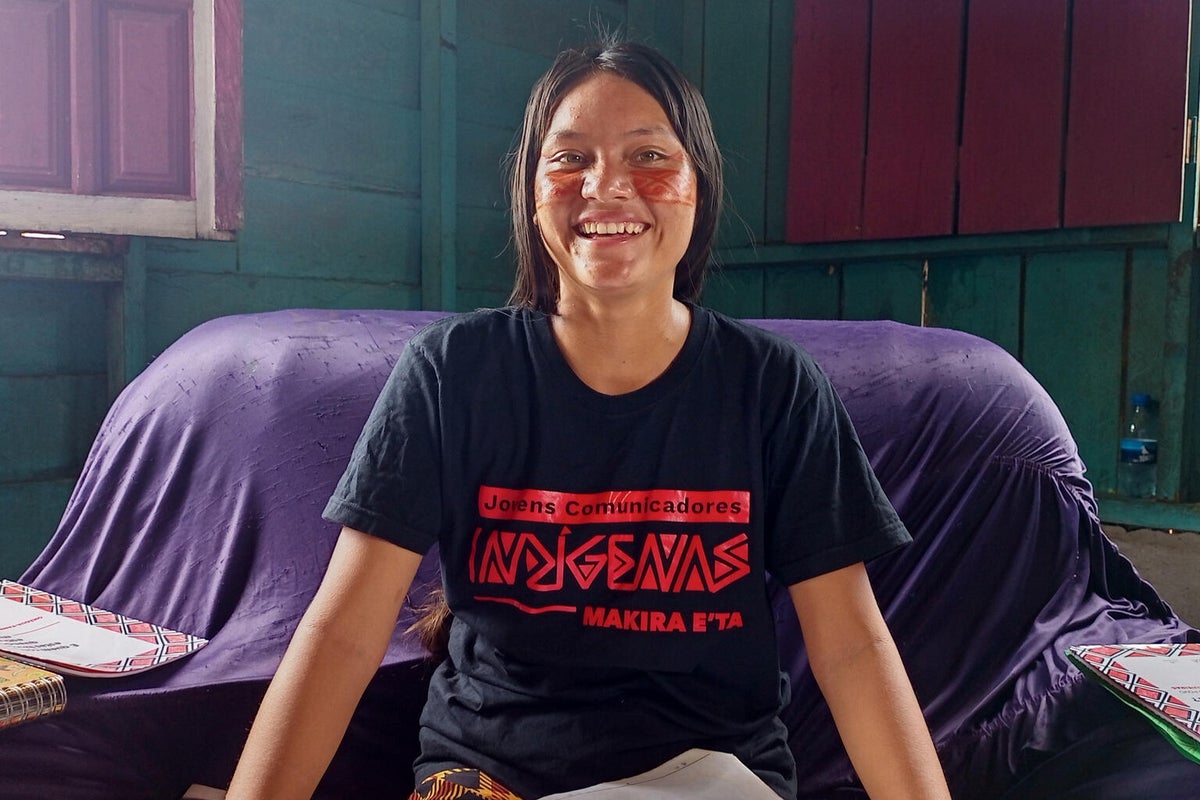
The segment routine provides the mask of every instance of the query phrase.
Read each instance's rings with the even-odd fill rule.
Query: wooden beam
[[[48,249],[13,246],[17,243],[6,243],[6,247],[0,248],[0,279],[68,280],[107,283],[119,283],[123,278],[122,257],[119,253],[103,252],[92,252],[76,249]]]
[[[717,253],[717,261],[725,268],[734,268],[742,264],[761,264],[803,262],[841,263],[913,256],[928,257],[977,253],[1001,253],[1052,250],[1082,249],[1120,245],[1166,245],[1170,226],[1164,225],[1076,229],[1021,233],[903,239],[878,242],[870,241],[811,244],[765,244],[720,248]]]
[[[456,245],[457,241],[457,0],[421,0],[421,69],[420,92],[421,111],[422,307],[434,310],[455,310],[457,301]]]
[[[145,368],[147,361],[146,332],[146,241],[141,238],[132,238],[125,260],[122,282],[108,290],[108,398],[110,402]]]

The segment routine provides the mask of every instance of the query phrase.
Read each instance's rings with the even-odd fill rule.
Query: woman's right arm
[[[227,800],[310,798],[331,760],[366,686],[382,662],[404,600],[423,556],[349,527],[342,530],[321,585],[301,621],[261,705],[228,792]]]

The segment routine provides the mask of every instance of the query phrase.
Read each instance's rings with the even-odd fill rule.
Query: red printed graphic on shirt
[[[588,595],[594,588],[611,601],[637,593],[638,602],[655,603],[655,598],[689,596],[716,600],[719,593],[751,574],[750,539],[745,531],[751,517],[749,492],[664,490],[618,491],[585,494],[531,489],[519,490],[482,486],[478,495],[478,513],[483,523],[472,533],[467,578],[476,588],[476,601],[508,605],[527,614],[578,613],[582,626],[663,632],[710,632],[742,627],[742,617],[737,611],[680,609],[680,603],[656,601],[663,607],[642,609],[559,601]]]
[[[483,518],[561,524],[653,522],[708,523],[723,522],[745,524],[749,522],[749,493],[742,491],[712,491],[692,492],[676,490],[618,491],[584,494],[537,490],[516,490],[482,486],[479,492],[479,514]]]

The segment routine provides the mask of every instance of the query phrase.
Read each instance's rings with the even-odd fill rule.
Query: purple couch
[[[408,336],[437,315],[424,312],[349,312],[300,310],[224,318],[204,324],[180,339],[123,392],[103,424],[55,537],[20,580],[95,605],[211,638],[210,646],[182,662],[132,677],[108,680],[69,679],[66,712],[0,732],[0,798],[178,798],[192,782],[223,786],[228,779],[258,702],[331,551],[338,530],[319,517],[376,395]],[[963,333],[889,323],[766,320],[757,323],[800,341],[826,369],[844,400],[883,485],[913,534],[914,544],[869,565],[877,594],[907,663],[957,798],[1193,798],[1200,795],[1200,768],[1175,752],[1150,726],[1081,676],[1062,656],[1069,644],[1199,640],[1104,537],[1072,438],[1053,402],[1023,368],[998,347]],[[322,787],[321,797],[405,797],[428,665],[402,623]],[[776,593],[784,663],[793,675],[794,699],[786,710],[805,798],[863,797],[811,676],[785,591]],[[436,581],[436,566],[428,559],[419,582]]]

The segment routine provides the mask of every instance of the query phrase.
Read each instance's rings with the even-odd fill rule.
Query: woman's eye
[[[584,158],[581,153],[573,152],[565,152],[555,155],[550,159],[551,163],[574,165],[580,164],[584,162]]]
[[[638,160],[645,163],[652,163],[664,160],[666,159],[666,155],[658,151],[649,150],[647,151],[643,151],[636,156]]]

